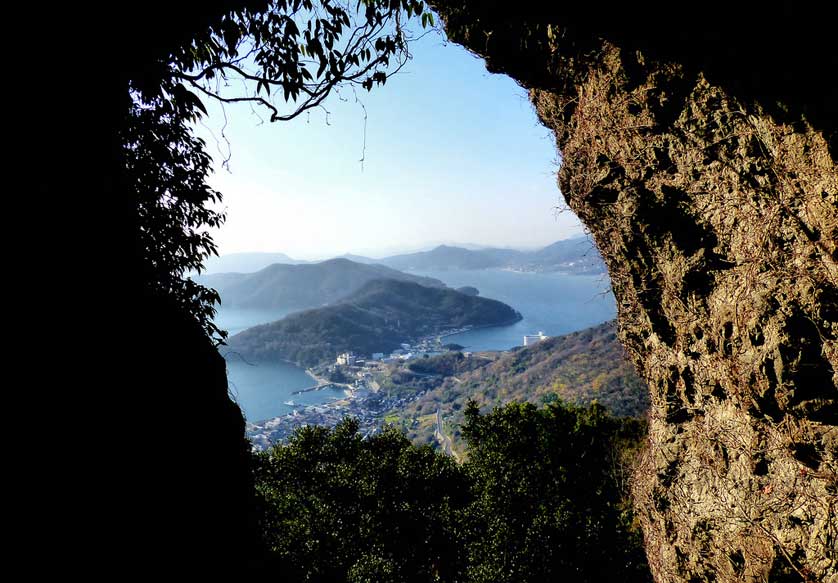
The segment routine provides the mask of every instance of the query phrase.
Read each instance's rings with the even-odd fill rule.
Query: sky
[[[534,249],[584,232],[580,221],[569,211],[555,212],[565,204],[556,184],[558,158],[552,134],[538,122],[525,90],[505,76],[487,73],[483,61],[434,32],[415,42],[411,50],[413,57],[401,71],[372,92],[344,90],[327,101],[328,116],[319,109],[290,122],[262,123],[246,105],[207,104],[210,114],[197,129],[216,159],[210,184],[223,193],[227,220],[213,235],[221,254],[244,252],[282,252],[298,259],[320,259],[350,252],[375,257],[427,248],[444,243]],[[229,149],[229,170],[221,166]]]

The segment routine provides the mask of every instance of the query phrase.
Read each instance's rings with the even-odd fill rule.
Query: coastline
[[[507,320],[491,324],[471,325],[466,329],[459,328],[443,330],[441,332],[415,338],[409,338],[407,339],[411,344],[455,335],[482,329],[510,326],[523,320],[523,315],[517,310],[513,308],[515,316]],[[307,367],[301,363],[282,358],[277,358],[278,361],[294,366],[305,371],[306,374],[314,380],[317,385],[331,384],[351,389],[353,387],[344,383],[337,383],[318,376],[314,371],[314,367]],[[333,360],[326,360],[316,364],[315,366],[321,366],[330,364]],[[300,392],[304,392],[308,390],[317,390],[312,388]]]
[[[291,394],[293,395],[322,390],[331,387],[340,387],[345,390],[353,391],[354,387],[349,384],[331,381],[317,375],[311,367],[304,370],[316,383],[314,386],[296,390]]]
[[[513,318],[498,323],[477,325],[473,325],[466,329],[458,329],[448,330],[435,334],[418,338],[416,341],[419,342],[436,338],[442,338],[470,332],[476,330],[509,326],[513,325],[523,320],[523,316],[519,311],[515,310],[515,315]]]
[[[519,311],[515,310],[515,317],[498,323],[478,325],[472,326],[465,330],[461,329],[448,330],[440,333],[421,337],[417,339],[418,342],[435,338],[442,338],[475,330],[499,327],[509,326],[514,324],[523,320],[523,316]]]

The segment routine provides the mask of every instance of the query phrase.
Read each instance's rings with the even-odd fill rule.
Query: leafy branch
[[[411,57],[408,42],[412,40],[405,26],[406,18],[421,17],[422,28],[434,25],[433,15],[425,11],[423,3],[415,0],[359,0],[354,10],[333,0],[279,0],[271,3],[266,11],[257,13],[243,11],[226,19],[206,38],[198,39],[178,57],[171,71],[171,81],[183,84],[204,97],[227,103],[249,103],[267,110],[271,122],[292,120],[307,111],[320,107],[335,88],[341,85],[358,85],[369,91],[399,71]],[[194,108],[206,114],[198,96],[188,98]],[[284,103],[277,103],[280,93]]]

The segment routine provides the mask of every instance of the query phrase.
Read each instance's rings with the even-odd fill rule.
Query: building
[[[346,352],[341,354],[337,356],[336,364],[341,365],[347,366],[351,366],[355,365],[357,360],[357,356],[352,352]]]
[[[549,336],[544,335],[543,331],[539,331],[536,335],[525,335],[523,338],[523,345],[528,346],[533,345],[541,341],[545,340],[549,338]]]

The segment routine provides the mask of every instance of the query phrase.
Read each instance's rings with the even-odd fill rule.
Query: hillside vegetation
[[[452,328],[490,326],[509,324],[519,320],[521,315],[505,303],[494,300],[466,295],[450,289],[426,287],[415,283],[385,279],[369,282],[350,296],[333,305],[292,314],[279,321],[245,330],[230,339],[229,347],[247,357],[258,359],[280,359],[298,363],[304,366],[312,366],[332,360],[340,352],[351,351],[364,355],[395,350],[401,343],[408,342]]]
[[[358,263],[342,257],[318,263],[293,265],[281,263],[271,265],[254,273],[223,273],[198,277],[197,281],[218,291],[221,297],[222,306],[240,308],[298,310],[320,307],[345,298],[372,280],[388,279],[412,282],[431,287],[444,287],[443,283],[436,279],[403,273],[382,265],[371,265]]]
[[[550,403],[557,400],[578,405],[586,405],[596,402],[617,416],[641,416],[649,407],[648,389],[627,359],[617,338],[614,322],[608,322],[579,332],[551,338],[529,347],[519,347],[499,356],[489,353],[472,355],[469,359],[457,353],[417,361],[410,364],[406,373],[391,375],[401,390],[428,390],[425,394],[402,409],[394,412],[390,419],[398,418],[397,424],[418,442],[432,442],[434,426],[431,417],[439,408],[457,444],[466,403],[472,399],[484,410],[510,402]],[[413,376],[409,373],[441,375],[435,378]]]

